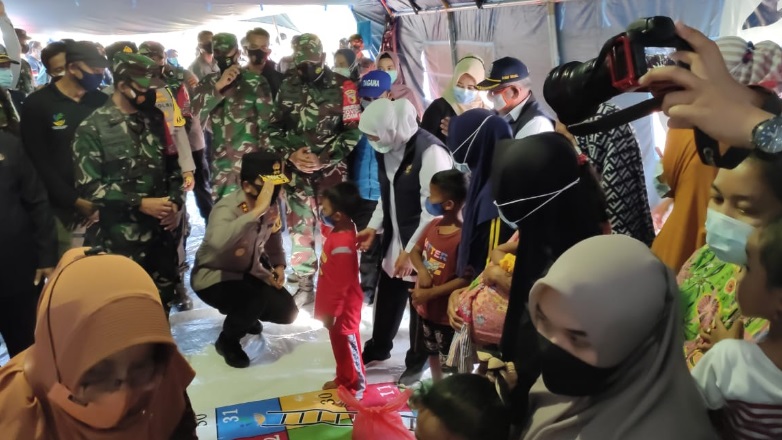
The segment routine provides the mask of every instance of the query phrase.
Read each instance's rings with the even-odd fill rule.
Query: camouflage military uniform
[[[6,89],[0,87],[0,131],[9,132],[15,135],[19,136],[19,116],[17,110],[9,93]]]
[[[194,115],[199,115],[202,123],[211,122],[213,137],[214,159],[212,165],[212,187],[213,197],[216,201],[240,188],[241,157],[247,153],[265,150],[269,148],[268,132],[265,128],[271,115],[273,104],[272,91],[268,82],[262,75],[244,70],[224,96],[214,89],[223,73],[213,73],[204,77],[197,86],[192,101]],[[213,41],[215,57],[224,56],[233,48],[238,46],[235,36],[228,34],[216,34]]]
[[[347,79],[332,72],[324,67],[321,77],[311,84],[306,83],[297,75],[288,73],[280,88],[271,122],[271,142],[275,152],[286,158],[302,147],[308,147],[313,154],[318,155],[325,168],[312,174],[306,174],[294,169],[290,186],[286,189],[288,209],[287,218],[292,240],[292,256],[291,265],[298,276],[312,277],[317,269],[314,241],[315,229],[319,223],[317,196],[325,189],[345,180],[347,176],[346,158],[356,145],[361,135],[357,128],[343,126],[343,96],[342,85]],[[300,39],[294,54],[294,62],[296,66],[305,61],[320,61],[322,46],[317,36],[305,33]]]
[[[92,228],[96,244],[102,245],[110,252],[128,256],[145,268],[157,285],[164,306],[174,297],[174,288],[178,278],[176,258],[176,243],[172,234],[164,230],[159,220],[140,212],[141,199],[168,197],[180,207],[184,205],[181,171],[174,156],[165,156],[164,141],[150,130],[150,117],[144,113],[123,114],[111,99],[83,122],[76,132],[73,146],[76,186],[79,196],[95,203],[100,212],[100,222]],[[149,58],[133,54],[119,54],[114,57],[115,78],[126,79],[128,66],[138,69],[153,65]],[[143,88],[143,78],[132,77]]]
[[[17,89],[25,95],[29,95],[35,91],[35,83],[33,78],[32,69],[28,61],[23,58],[22,57],[21,62],[20,74],[17,86]]]

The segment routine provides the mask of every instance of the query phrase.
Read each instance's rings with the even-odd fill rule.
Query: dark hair
[[[597,218],[601,220],[605,223],[610,222],[607,199],[601,184],[601,179],[595,168],[586,159],[580,166],[580,180],[577,186],[576,191],[580,192],[585,201],[584,208],[591,210],[591,214],[586,218]]]
[[[215,34],[211,31],[207,30],[202,30],[204,31],[199,32],[197,36],[197,41],[199,42],[199,46],[208,36],[211,39],[214,35]]]
[[[255,28],[248,31],[247,30],[246,37],[244,38],[248,39],[252,36],[258,36],[263,37],[270,38],[270,36],[269,32],[262,28],[258,27]]]
[[[777,200],[782,204],[782,154],[770,154],[754,149],[747,158],[757,162],[760,166],[763,179],[770,189]]]
[[[510,427],[508,413],[493,384],[486,378],[478,375],[468,374],[456,374],[433,384],[430,388],[424,387],[413,399],[413,404],[427,409],[432,412],[451,433],[458,435],[467,440],[504,439],[508,438]]]
[[[464,174],[460,171],[453,169],[441,171],[433,175],[431,180],[431,184],[437,186],[446,198],[455,202],[456,203],[462,203],[465,201],[467,194],[467,181]]]
[[[328,200],[331,204],[334,212],[340,212],[346,215],[352,220],[357,216],[361,203],[361,197],[357,186],[351,182],[343,182],[323,191],[322,197]]]
[[[782,287],[782,216],[772,221],[760,230],[760,247],[759,251],[761,263],[766,270],[767,280],[767,286],[771,288],[778,288]]]
[[[50,62],[52,58],[58,55],[66,52],[67,48],[67,44],[62,41],[56,41],[47,45],[41,52],[41,61],[46,69],[50,71]]]
[[[361,41],[363,44],[363,37],[359,34],[352,34],[348,39],[349,42],[354,41]]]
[[[384,53],[378,58],[378,62],[379,61],[383,59],[389,59],[392,61],[394,61],[392,56],[388,53],[386,53],[388,52]]]

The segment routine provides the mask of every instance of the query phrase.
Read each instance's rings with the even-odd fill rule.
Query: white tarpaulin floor
[[[171,327],[175,340],[197,374],[188,391],[199,422],[198,435],[201,440],[217,440],[215,408],[235,404],[318,390],[328,381],[333,379],[335,365],[327,332],[318,321],[311,318],[312,305],[304,308],[294,324],[288,325],[265,324],[262,335],[245,337],[242,343],[251,360],[250,368],[235,369],[226,365],[222,357],[217,354],[213,345],[221,330],[223,318],[217,311],[204,304],[193,295],[194,309],[183,312],[171,312]],[[406,314],[395,341],[391,359],[367,367],[368,383],[395,382],[404,370],[404,356],[408,346],[408,315]],[[191,196],[188,201],[192,229],[188,244],[188,260],[190,264],[203,236],[204,226]],[[372,307],[365,306],[362,315],[361,335],[362,343],[371,336]],[[0,365],[9,361],[5,345],[0,343]],[[292,293],[296,286],[288,286]],[[289,251],[289,244],[286,239],[286,246]]]

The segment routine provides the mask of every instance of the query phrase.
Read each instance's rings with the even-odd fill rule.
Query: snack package
[[[343,125],[358,124],[360,120],[361,108],[360,102],[358,96],[358,89],[356,84],[353,81],[347,80],[342,84],[343,98]]]

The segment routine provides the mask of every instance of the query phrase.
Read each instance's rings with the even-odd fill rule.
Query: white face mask
[[[738,265],[743,265],[747,263],[746,247],[748,239],[755,228],[748,224],[723,214],[713,209],[709,208],[707,212],[706,227],[706,241],[709,247],[721,261]]]
[[[496,111],[501,111],[507,104],[503,95],[504,92],[501,92],[490,96],[490,98]]]
[[[578,178],[561,189],[553,192],[530,197],[523,198],[507,202],[500,204],[494,203],[498,210],[500,218],[510,227],[513,229],[518,229],[518,224],[541,208],[549,203],[562,193],[579,183],[580,178]],[[549,197],[547,200],[521,218],[514,221],[503,215],[502,211],[502,207],[512,205],[526,201],[542,198]]]
[[[0,86],[6,89],[12,89],[13,76],[12,72],[10,68],[6,68],[4,69],[0,69]]]
[[[351,75],[350,68],[336,67],[332,69],[333,72],[343,76],[349,79]]]
[[[489,119],[491,117],[486,117],[482,122],[477,129],[466,138],[451,154],[452,159],[454,164],[454,169],[456,169],[463,173],[467,174],[470,173],[470,167],[465,163],[461,163],[456,160],[454,156],[457,152],[461,150],[467,144],[467,150],[463,156],[465,160],[468,156],[476,138],[481,129]]]
[[[376,141],[370,140],[372,139],[368,139],[368,142],[372,148],[376,151],[381,154],[385,154],[391,151],[394,148],[391,146],[382,144]]]
[[[398,74],[397,70],[392,70],[386,72],[391,78],[391,83],[393,84],[398,78]]]

